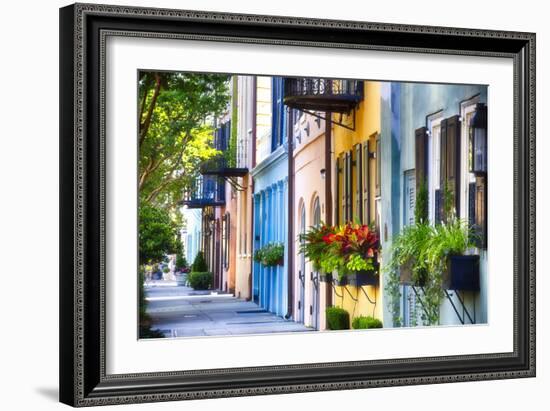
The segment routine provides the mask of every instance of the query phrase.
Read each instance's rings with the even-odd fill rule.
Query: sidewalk
[[[158,329],[168,337],[213,336],[297,332],[313,331],[314,330],[294,321],[286,320],[262,309],[252,302],[239,299],[230,294],[206,291],[196,291],[189,287],[179,286],[174,282],[160,281],[153,281],[146,284],[145,295],[148,302],[147,311],[153,321],[153,328]]]

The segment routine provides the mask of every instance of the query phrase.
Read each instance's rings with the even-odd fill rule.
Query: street
[[[220,293],[215,291],[197,291],[185,286],[178,286],[176,282],[166,281],[150,281],[145,284],[145,294],[147,302],[147,312],[150,316],[152,321],[152,328],[161,331],[167,337],[180,337],[257,334],[289,332],[305,332],[314,330],[299,323],[280,317],[261,308],[253,302],[238,299],[231,294]]]

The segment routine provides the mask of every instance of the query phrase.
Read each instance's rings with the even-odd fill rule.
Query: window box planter
[[[341,278],[338,276],[336,276],[335,281],[335,285],[340,286],[345,286],[349,284],[349,280],[347,276],[342,276]]]
[[[480,291],[479,280],[479,255],[453,255],[448,258],[447,269],[443,274],[443,280],[442,284],[444,289],[467,291]]]
[[[426,273],[421,275],[420,281],[413,281],[413,266],[414,260],[410,258],[407,262],[400,266],[400,284],[405,285],[420,286],[424,286],[426,282]]]
[[[319,280],[322,282],[332,283],[333,279],[333,277],[332,273],[319,273]]]
[[[376,262],[373,270],[364,270],[353,272],[347,275],[343,278],[347,278],[347,283],[351,286],[357,287],[369,285],[372,286],[379,286],[379,264]]]

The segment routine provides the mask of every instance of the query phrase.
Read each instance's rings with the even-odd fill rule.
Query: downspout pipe
[[[294,218],[295,214],[294,205],[294,159],[293,150],[294,146],[293,135],[293,128],[291,110],[289,107],[287,118],[287,136],[288,158],[288,233],[288,278],[287,276],[288,295],[287,314],[283,317],[288,320],[292,318],[293,314],[294,292],[294,251],[295,247],[294,234]]]
[[[333,169],[332,162],[332,122],[331,120],[332,112],[326,112],[325,129],[325,211],[326,209],[325,217],[327,225],[332,225],[333,210],[332,185],[332,173]],[[326,296],[326,306],[328,307],[332,306],[332,288],[327,284],[325,298]],[[338,176],[334,177],[338,179]]]
[[[250,147],[251,145],[251,154],[248,165],[251,171],[256,165],[256,146],[257,124],[257,77],[253,75],[252,84],[252,129]],[[250,205],[249,209],[251,214],[250,235],[249,246],[252,254],[255,241],[254,213],[256,213],[254,202],[254,179],[249,171],[249,180],[248,191],[251,197],[246,201],[250,201]],[[254,265],[253,258],[250,258],[250,301],[254,301]]]

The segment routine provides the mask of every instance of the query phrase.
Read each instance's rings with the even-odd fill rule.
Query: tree
[[[219,153],[211,147],[213,132],[213,119],[222,114],[227,108],[230,96],[228,85],[229,76],[216,74],[140,72],[139,89],[139,148],[140,152],[139,167],[139,181],[140,199],[142,203],[174,209],[182,195],[183,190],[192,183],[201,162]]]
[[[204,255],[203,251],[199,251],[196,256],[192,265],[191,270],[193,272],[207,272],[208,270],[207,264]]]
[[[176,261],[175,260],[176,269],[185,269],[188,267],[188,263],[185,257],[185,253],[183,245],[181,241],[182,240],[178,238],[177,242]]]
[[[168,212],[164,209],[144,204],[139,207],[139,260],[141,265],[160,262],[165,255],[174,253],[176,249],[176,234],[177,228],[173,222]]]

